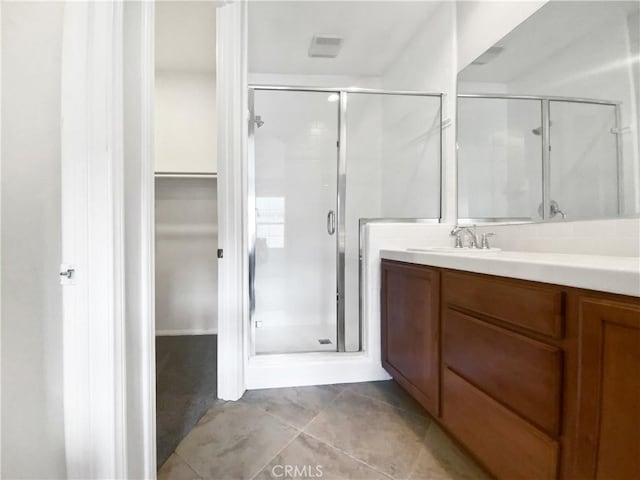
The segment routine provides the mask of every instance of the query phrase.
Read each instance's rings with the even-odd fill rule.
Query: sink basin
[[[480,249],[470,248],[440,247],[426,247],[424,248],[408,248],[405,250],[412,252],[440,253],[452,253],[459,254],[480,255],[492,253],[497,253],[503,251],[499,248]]]

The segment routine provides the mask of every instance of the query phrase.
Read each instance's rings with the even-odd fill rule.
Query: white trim
[[[125,151],[125,237],[126,259],[125,282],[126,286],[127,340],[127,449],[128,455],[127,478],[155,478],[156,474],[155,327],[155,271],[154,254],[155,244],[154,221],[154,89],[155,71],[154,48],[154,16],[155,2],[124,2],[124,99]]]
[[[140,279],[141,293],[145,301],[141,303],[142,338],[146,340],[141,347],[143,352],[141,370],[143,390],[143,399],[142,412],[144,436],[143,442],[144,454],[143,462],[144,478],[156,478],[157,466],[156,423],[156,369],[155,334],[155,173],[155,145],[154,136],[155,114],[155,2],[142,2],[141,7],[141,78],[142,82],[141,107],[141,213],[143,224],[142,228],[141,263],[142,278]]]
[[[2,189],[1,187],[2,183],[1,179],[2,175],[2,148],[0,148],[0,265],[3,265],[2,260],[2,239],[2,223],[1,219],[2,215]],[[2,56],[0,53],[0,107],[2,106]],[[3,2],[0,2],[0,38],[2,38],[2,8]],[[0,147],[2,144],[2,108],[0,108]],[[0,275],[0,305],[2,305],[2,283],[1,279],[2,275]],[[0,381],[0,413],[2,410],[2,387]],[[0,344],[0,373],[2,370],[2,354],[1,341]],[[2,471],[2,448],[0,448],[0,476]],[[0,333],[2,330],[2,308],[0,308]],[[2,430],[0,427],[0,445],[2,445]]]
[[[67,473],[70,478],[124,478],[126,469],[126,381],[124,321],[123,242],[123,168],[121,127],[122,121],[122,51],[121,47],[122,6],[114,3],[65,3],[62,55],[61,123],[62,207],[62,263],[74,265],[77,281],[63,288],[63,345],[65,438]]]
[[[219,246],[224,252],[224,257],[218,262],[218,396],[225,400],[238,400],[245,391],[244,379],[246,342],[244,331],[247,310],[246,245],[244,221],[246,145],[247,139],[247,46],[246,37],[247,33],[246,0],[241,0],[218,7],[216,14],[217,54],[216,81],[218,132],[218,204]]]
[[[218,333],[218,329],[178,329],[174,330],[156,330],[155,336],[181,336],[185,335],[189,336],[198,335],[212,335]]]
[[[323,352],[321,353],[303,353],[276,355],[266,355],[254,356],[249,359],[246,378],[247,389],[256,389],[346,383],[385,380],[390,378],[389,374],[382,368],[379,358],[363,353],[347,353]]]
[[[2,175],[2,141],[2,96],[2,56],[0,53],[0,265],[3,265],[2,260],[2,244],[1,246],[3,236],[2,233],[2,223],[1,219],[2,215],[2,189],[1,187],[2,183],[1,179]],[[0,2],[0,38],[2,38],[2,9],[3,2]],[[2,305],[2,284],[1,279],[2,275],[0,275],[0,305]],[[0,413],[2,410],[2,387],[0,381]],[[2,472],[2,448],[0,448],[0,476]],[[1,341],[0,344],[0,373],[2,370],[2,362],[1,360],[2,356]],[[2,330],[2,308],[0,308],[0,333]],[[0,447],[2,444],[2,430],[0,427]]]
[[[112,104],[107,121],[107,126],[112,154],[112,186],[111,197],[113,212],[113,269],[114,321],[113,329],[114,339],[113,352],[114,358],[113,371],[115,412],[114,437],[115,448],[114,457],[116,475],[126,476],[127,460],[127,378],[126,333],[125,256],[124,183],[123,113],[123,3],[113,2],[112,19],[106,23],[106,34],[111,52],[111,75],[106,75],[107,87],[110,91]]]

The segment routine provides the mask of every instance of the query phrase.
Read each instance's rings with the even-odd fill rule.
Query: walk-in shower
[[[362,350],[364,330],[360,313],[360,228],[365,219],[440,219],[440,184],[442,95],[437,93],[356,89],[267,86],[252,86],[249,90],[248,200],[247,205],[251,341],[253,353],[356,352]]]

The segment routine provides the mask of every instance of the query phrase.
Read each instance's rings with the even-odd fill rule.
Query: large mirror
[[[573,2],[551,1],[461,71],[458,76],[458,218],[461,223],[489,221],[558,221],[635,216],[640,212],[639,122],[640,96],[640,2]]]

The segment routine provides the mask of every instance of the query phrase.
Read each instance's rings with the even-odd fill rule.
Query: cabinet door
[[[384,368],[424,406],[433,415],[439,415],[439,291],[440,275],[437,269],[388,261],[382,262],[382,361]]]
[[[575,470],[578,478],[606,480],[640,478],[640,303],[623,303],[591,298],[582,298],[579,303],[579,361],[577,446]]]

